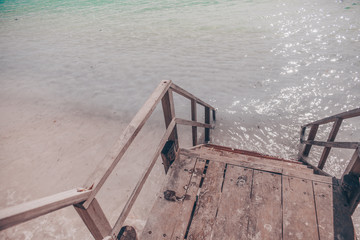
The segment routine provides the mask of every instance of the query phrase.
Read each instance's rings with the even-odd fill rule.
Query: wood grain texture
[[[269,163],[266,164],[262,162],[255,161],[247,161],[246,158],[242,159],[241,160],[222,156],[220,157],[214,154],[210,154],[210,152],[204,153],[198,153],[194,150],[198,149],[191,150],[185,149],[180,149],[181,153],[189,156],[198,157],[203,159],[207,159],[213,161],[233,164],[239,166],[261,170],[276,173],[280,173],[284,175],[306,179],[332,184],[332,178],[327,176],[313,174],[311,169],[297,169],[291,170],[288,168],[276,166],[273,166]]]
[[[187,193],[191,198],[187,201],[183,201],[180,212],[179,212],[177,224],[175,226],[171,239],[175,240],[184,239],[193,208],[195,202],[197,198],[197,196],[196,196],[198,192],[205,165],[205,160],[198,159],[196,163],[196,165],[192,175],[191,180],[187,187]]]
[[[334,240],[333,213],[333,186],[329,184],[314,182],[313,183],[314,194],[315,200],[316,212],[318,225],[319,235],[321,240]]]
[[[305,239],[309,240],[314,239],[319,239],[319,235],[317,226],[317,222],[315,212],[314,197],[313,192],[312,181],[287,176],[283,176],[283,240],[294,239]]]
[[[107,219],[98,202],[95,197],[91,203],[89,207],[86,209],[81,205],[83,204],[77,204],[73,206],[93,236],[96,240],[101,240],[107,236],[108,236],[111,230],[111,228],[110,224]]]
[[[140,239],[171,239],[175,227],[178,223],[179,213],[181,212],[183,201],[195,201],[196,197],[196,193],[188,199],[176,201],[176,197],[181,198],[186,196],[188,187],[191,182],[192,175],[201,175],[203,169],[199,168],[195,168],[196,159],[183,156],[180,157],[170,168],[164,185],[152,209]],[[164,198],[164,192],[169,191],[167,190],[175,192],[174,201]]]
[[[247,232],[248,239],[261,239],[265,240],[282,239],[282,184],[281,175],[262,171],[254,170],[253,178],[250,213]]]
[[[248,163],[252,163],[252,162],[266,165],[287,168],[290,170],[300,169],[310,172],[308,173],[312,173],[312,170],[308,168],[304,165],[297,162],[286,161],[271,159],[264,158],[256,156],[253,156],[245,154],[235,153],[204,147],[196,149],[192,151],[200,154],[200,157],[204,156],[205,158],[210,155],[216,156],[219,158],[232,158],[236,160],[250,162]]]
[[[90,195],[90,191],[77,191],[77,189],[73,189],[68,191],[67,191],[32,201],[15,206],[0,210],[0,230],[2,230],[15,225],[49,213],[62,208],[85,201]]]
[[[187,239],[192,240],[196,239],[199,240],[206,240],[211,239],[212,232],[219,203],[221,194],[221,189],[223,178],[225,163],[210,161],[206,173],[205,178],[198,197],[198,202],[194,214],[187,238]]]
[[[213,233],[213,239],[219,240],[226,239],[232,240],[243,239],[247,239],[247,230],[250,212],[251,202],[251,194],[253,170],[232,165],[228,165],[227,167],[220,204]]]

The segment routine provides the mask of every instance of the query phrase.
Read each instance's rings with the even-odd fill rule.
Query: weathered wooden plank
[[[166,129],[170,125],[171,121],[175,118],[175,113],[173,97],[172,91],[169,89],[165,94],[162,99],[162,105]],[[175,145],[175,153],[176,151],[177,153],[179,144],[178,143],[178,139],[177,130],[176,126],[175,126],[168,140],[173,141]],[[163,164],[165,171],[166,174],[171,164],[167,158],[162,156]]]
[[[82,204],[78,204],[74,205],[74,207],[77,212],[80,216],[91,233],[96,240],[101,240],[105,237],[109,235],[111,228],[110,224],[107,219],[98,202],[95,197],[87,209],[83,208]]]
[[[253,160],[255,159],[269,164],[281,166],[294,166],[294,168],[308,168],[301,163],[302,162],[281,159],[277,159],[277,158],[259,154],[253,152],[238,150],[228,151],[226,147],[221,147],[221,149],[218,149],[218,146],[214,147],[215,148],[211,147],[214,145],[206,145],[193,150],[195,151],[194,152],[217,155],[217,156],[235,158],[233,159],[240,158],[249,160]]]
[[[202,148],[207,148],[210,150],[215,150],[237,154],[241,154],[251,156],[258,157],[266,159],[273,160],[288,162],[292,163],[301,164],[299,161],[295,160],[290,160],[284,159],[277,157],[268,155],[260,154],[261,153],[245,150],[236,149],[232,148],[223,146],[211,144],[204,144],[198,146]]]
[[[157,159],[158,159],[159,155],[171,133],[172,133],[175,126],[175,119],[173,119],[162,138],[149,164],[142,175],[129,198],[125,206],[120,215],[111,232],[111,234],[116,236],[119,232],[130,211],[138,196],[151,171],[154,166]]]
[[[192,94],[188,92],[180,87],[174,84],[172,84],[171,87],[172,90],[177,93],[183,96],[183,97],[187,98],[191,100],[193,99],[194,100],[199,104],[205,107],[207,107],[213,110],[215,110],[215,108],[201,100]]]
[[[253,179],[251,199],[251,205],[247,233],[248,239],[267,239],[271,240],[276,239],[282,239],[282,190],[281,175],[262,171],[254,170]]]
[[[221,194],[221,187],[223,182],[223,178],[225,165],[224,163],[218,162],[210,161],[207,169],[204,181],[199,193],[198,200],[188,234],[187,239],[201,239],[205,240],[207,239],[211,239],[212,232],[219,203]]]
[[[315,201],[316,211],[318,226],[319,235],[321,240],[334,240],[333,207],[333,186],[329,184],[314,182],[313,181],[313,185]]]
[[[312,122],[304,126],[316,125],[325,124],[331,122],[336,121],[336,119],[340,118],[345,119],[360,116],[360,108],[357,108],[352,110],[338,114]]]
[[[359,142],[328,142],[316,141],[308,140],[303,142],[304,144],[308,144],[305,146],[312,145],[320,146],[324,147],[337,148],[354,149],[356,149],[360,144]]]
[[[191,197],[192,198],[187,201],[183,201],[181,208],[181,210],[177,216],[178,220],[172,235],[171,239],[175,240],[184,239],[189,222],[191,219],[191,215],[194,205],[194,204],[197,199],[197,195],[202,177],[205,165],[205,160],[198,159],[196,163],[195,170],[194,170],[192,175],[191,180],[187,187],[187,193],[185,193]]]
[[[62,208],[85,201],[89,197],[91,191],[78,191],[77,189],[73,189],[68,191],[63,192],[39,199],[3,209],[0,210],[0,231],[10,227],[24,222],[32,219],[49,213]]]
[[[255,169],[265,171],[276,173],[279,173],[284,175],[289,176],[311,180],[321,182],[332,184],[332,178],[327,176],[320,175],[316,175],[302,169],[298,169],[290,170],[275,166],[264,164],[263,163],[259,164],[253,161],[253,162],[225,157],[220,157],[209,154],[198,154],[191,150],[184,149],[180,149],[180,153],[189,156],[198,157],[204,159],[208,159],[208,160],[220,162],[232,164],[238,166]]]
[[[343,120],[340,118],[338,118],[334,123],[331,131],[328,137],[328,142],[334,142],[334,141],[339,130]],[[331,147],[325,147],[323,150],[322,155],[318,164],[318,168],[323,169],[324,165],[325,165],[326,161],[331,149]]]
[[[197,175],[201,176],[202,171],[201,167],[194,168],[197,161],[193,158],[181,156],[170,168],[164,185],[161,190],[161,192],[156,201],[151,211],[148,219],[143,231],[141,239],[171,239],[172,234],[177,223],[178,223],[179,213],[182,207],[183,201],[190,201],[194,202],[196,198],[196,192],[193,196],[187,197],[187,188],[191,182],[192,175]],[[171,193],[168,191],[173,191],[173,196],[163,193]],[[196,182],[197,187],[200,182]]]
[[[199,157],[204,158],[210,158],[214,159],[215,158],[227,160],[228,159],[233,159],[239,161],[251,163],[263,164],[264,165],[277,167],[284,168],[291,170],[301,170],[304,172],[312,173],[312,170],[301,164],[288,162],[286,161],[281,161],[265,159],[260,157],[255,157],[243,154],[239,154],[229,153],[225,151],[218,151],[216,150],[212,151],[211,149],[205,148],[201,148],[199,149],[194,149],[193,152],[200,154]]]
[[[283,176],[283,182],[282,180],[283,188],[283,240],[292,239],[305,239],[309,240],[314,239],[319,239],[315,210],[314,196],[313,194],[312,181],[308,180],[285,176]]]
[[[155,109],[157,105],[164,95],[168,90],[172,82],[168,80],[163,80],[158,86],[136,115],[135,116],[114,145],[97,167],[86,182],[84,186],[85,189],[92,189],[91,195],[88,199],[83,205],[86,209],[88,207],[93,199],[113,170],[117,164],[121,159],[130,145],[133,141],[147,120]]]
[[[331,184],[332,184],[332,177],[322,175],[310,174],[300,172],[296,171],[286,170],[284,169],[282,173],[283,175],[291,177],[295,177],[298,178],[303,179],[320,182]]]
[[[205,124],[210,124],[210,108],[206,107],[205,108]],[[210,140],[210,128],[205,128],[205,143],[208,143]]]
[[[191,120],[196,122],[197,120],[197,107],[196,102],[193,98],[191,101]],[[192,136],[193,146],[196,146],[197,144],[197,128],[196,126],[192,126]]]
[[[308,136],[307,141],[313,141],[315,138],[319,125],[312,125]],[[303,150],[301,155],[306,157],[308,156],[312,146],[313,145],[305,142],[306,144]],[[302,143],[304,143],[303,141]]]
[[[210,124],[203,123],[187,120],[179,118],[176,118],[176,122],[177,124],[193,126],[207,128],[211,128],[212,130],[213,126]]]
[[[213,240],[234,239],[248,239],[247,233],[247,229],[250,211],[251,200],[250,198],[251,194],[253,170],[232,165],[227,165],[227,166],[221,199],[216,220],[213,233]]]

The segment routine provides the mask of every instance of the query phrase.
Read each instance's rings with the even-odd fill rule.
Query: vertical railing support
[[[331,131],[328,137],[328,142],[334,142],[334,141],[339,130],[343,120],[340,118],[338,118],[334,123]],[[331,149],[331,147],[325,147],[323,150],[322,155],[318,164],[318,168],[323,169],[324,165],[325,165],[326,161]]]
[[[212,110],[213,118],[214,123],[216,120],[216,110],[214,110],[216,109]]]
[[[205,107],[205,122],[206,124],[210,124],[210,109],[209,107]],[[210,128],[205,128],[205,143],[208,143],[210,140]]]
[[[193,99],[191,99],[191,120],[193,121],[197,121],[197,110],[196,101]],[[196,126],[192,126],[192,138],[193,146],[196,146],[197,144],[197,128]]]
[[[342,179],[347,174],[348,174],[352,173],[357,175],[360,176],[360,145],[355,151],[352,157],[343,174]]]
[[[173,97],[172,91],[170,88],[165,94],[162,99],[162,105],[165,122],[166,127],[167,129],[171,122],[175,117],[175,113]],[[170,136],[168,140],[173,141],[175,148],[175,154],[177,157],[178,148],[179,148],[177,132],[177,127],[175,126],[173,131]],[[171,164],[171,163],[168,158],[162,157],[164,167],[166,174],[168,170]]]
[[[355,151],[350,161],[345,170],[341,179],[342,184],[340,185],[345,186],[345,189],[343,187],[343,191],[345,190],[345,193],[348,198],[350,209],[351,214],[354,212],[358,205],[360,201],[360,185],[359,181],[360,173],[360,145]],[[352,181],[346,181],[346,177]],[[350,184],[347,182],[351,182]]]
[[[112,229],[105,215],[95,197],[87,209],[85,209],[81,203],[79,204],[74,205],[74,207],[77,212],[80,216],[91,233],[95,239],[96,240],[101,240],[107,236],[108,236]]]
[[[311,129],[309,133],[308,138],[307,140],[310,141],[314,140],[318,129],[319,125],[316,124],[311,126]],[[302,153],[301,156],[306,157],[308,156],[312,146],[311,144],[306,144]]]

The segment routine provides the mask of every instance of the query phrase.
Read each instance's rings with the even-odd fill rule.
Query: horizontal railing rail
[[[340,129],[343,120],[360,116],[360,107],[352,110],[338,114],[319,120],[312,122],[301,127],[300,136],[300,142],[303,146],[302,150],[299,153],[299,160],[305,163],[313,168],[316,173],[324,175],[330,176],[330,174],[326,173],[323,169],[326,163],[328,157],[332,148],[355,149],[354,153],[342,176],[342,182],[344,182],[345,176],[353,176],[357,182],[359,182],[360,172],[360,158],[359,156],[360,142],[336,142],[335,139]],[[315,141],[315,139],[319,126],[328,123],[334,123],[328,137],[327,141]],[[309,155],[311,149],[313,145],[318,146],[324,147],[323,151],[317,166],[311,165],[307,159]],[[354,211],[360,200],[360,188],[356,187],[351,196],[349,196],[351,209],[352,213]],[[310,130],[308,135],[307,140],[304,139],[306,130],[310,126]]]
[[[7,208],[0,211],[0,230],[2,230],[18,224],[32,219],[54,211],[85,201],[89,196],[91,191],[74,189],[67,191],[63,192],[46,197]]]
[[[210,122],[211,111],[213,120],[216,120],[215,113],[216,109],[168,80],[164,80],[158,86],[135,116],[131,121],[117,141],[87,180],[84,186],[81,188],[68,191],[0,210],[0,230],[10,227],[68,206],[73,205],[95,239],[101,239],[108,237],[115,239],[120,231],[143,186],[161,153],[165,170],[166,173],[173,160],[162,154],[166,143],[171,143],[176,153],[179,149],[177,130],[177,124],[192,126],[192,132],[193,146],[197,145],[198,140],[197,133],[197,127],[201,127],[205,129],[204,136],[204,142],[210,141],[210,129],[215,128]],[[112,228],[95,197],[107,179],[126,152],[153,112],[161,100],[165,120],[166,130],[157,147],[151,159],[131,194],[114,226]],[[191,120],[180,119],[175,117],[175,113],[173,97],[173,92],[191,100]],[[205,123],[197,122],[197,104],[204,106]]]

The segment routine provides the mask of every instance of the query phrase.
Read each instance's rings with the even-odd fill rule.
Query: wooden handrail
[[[335,148],[356,149],[351,159],[342,176],[341,181],[343,184],[346,175],[348,179],[349,178],[357,178],[357,181],[359,181],[360,171],[360,142],[335,142],[335,139],[338,132],[344,119],[346,119],[360,116],[360,107],[352,110],[331,116],[308,124],[301,127],[300,136],[300,143],[305,145],[303,149],[299,154],[299,160],[312,167],[315,173],[329,176],[329,174],[322,170],[324,167],[327,159],[330,152],[331,148]],[[358,186],[354,186],[352,190],[346,193],[347,195],[348,203],[350,207],[350,212],[353,213],[360,201],[360,189]],[[306,159],[313,145],[320,146],[324,147],[324,148],[317,167],[310,164]],[[316,134],[320,125],[324,124],[333,122],[333,125],[326,142],[322,141],[315,141]],[[312,126],[307,139],[308,140],[304,140],[306,128]],[[346,186],[349,183],[345,183]]]
[[[313,125],[320,125],[335,121],[339,118],[344,119],[351,118],[355,117],[360,116],[360,108],[357,108],[352,110],[338,114],[315,121],[305,125],[302,127],[307,127]]]
[[[303,141],[300,143],[314,145],[319,146],[333,148],[339,148],[352,149],[356,149],[360,144],[360,142],[328,142],[320,141],[306,140],[308,141]]]
[[[86,209],[88,207],[111,173],[123,156],[128,148],[144,125],[152,113],[155,109],[157,105],[170,87],[172,82],[167,80],[163,80],[159,85],[135,116],[110,151],[106,154],[105,158],[100,162],[98,166],[95,170],[90,176],[85,185],[84,188],[93,190],[90,196],[87,200],[83,205]]]
[[[178,124],[191,126],[196,127],[200,127],[213,129],[214,127],[214,126],[210,124],[202,123],[196,121],[192,121],[179,118],[176,118],[175,121]]]
[[[122,211],[111,233],[112,236],[117,235],[121,229],[122,226],[132,207],[141,190],[151,171],[155,164],[155,163],[159,156],[161,151],[176,125],[175,119],[173,119],[169,125],[160,142],[154,154],[153,155],[152,159],[142,175],[142,176],[135,187],[125,206]]]
[[[192,94],[188,92],[180,87],[174,84],[172,84],[171,87],[172,90],[177,93],[188,99],[196,101],[196,103],[197,103],[205,107],[207,107],[211,109],[212,110],[216,110],[215,108],[208,104],[196,97]]]
[[[193,143],[198,142],[194,140],[197,136],[194,132],[194,128],[201,127],[205,128],[205,141],[209,141],[209,130],[215,127],[210,124],[210,110],[212,110],[214,122],[215,120],[215,108],[174,84],[169,80],[164,80],[158,86],[129,124],[120,137],[95,170],[88,179],[84,187],[79,190],[72,190],[50,196],[13,207],[0,210],[0,230],[7,228],[34,218],[68,206],[73,205],[96,240],[101,239],[109,235],[115,239],[138,196],[154,165],[167,141],[174,141],[177,147],[178,143],[176,127],[177,124],[188,125],[193,127]],[[153,112],[160,101],[162,101],[166,130],[148,166],[139,180],[127,202],[115,225],[112,229],[101,208],[95,197],[115,167],[121,159],[129,147]],[[181,95],[191,100],[191,104],[192,120],[179,119],[175,117],[174,105],[172,97],[172,91],[176,92]],[[196,103],[205,107],[205,123],[196,122]],[[165,173],[171,162],[164,162]]]
[[[318,170],[322,170],[325,164],[331,149],[332,148],[336,148],[355,149],[360,146],[360,142],[335,142],[335,139],[343,121],[343,119],[346,119],[360,116],[360,107],[352,110],[331,116],[305,125],[301,127],[300,136],[300,143],[306,145],[303,149],[301,154],[299,154],[299,160],[304,159],[308,156],[312,146],[315,145],[324,147],[321,157],[317,166]],[[320,125],[328,123],[333,121],[333,125],[327,140],[326,142],[322,141],[314,141],[319,127]],[[308,136],[307,140],[304,140],[306,128],[312,126]]]
[[[85,201],[90,195],[92,191],[82,190],[73,189],[68,191],[67,191],[28,202],[18,205],[10,207],[0,210],[0,230],[2,230],[18,224],[63,208],[69,206]]]

